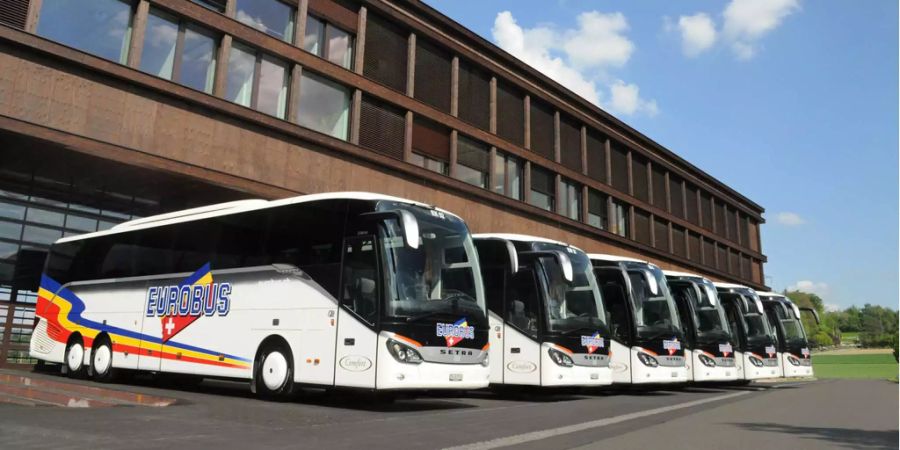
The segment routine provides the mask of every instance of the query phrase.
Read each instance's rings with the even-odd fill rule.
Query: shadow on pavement
[[[814,440],[819,440],[832,444],[844,445],[852,448],[867,449],[897,449],[897,442],[898,430],[886,431],[867,431],[855,429],[795,426],[775,423],[733,423],[733,425],[752,431],[756,431],[788,434]]]

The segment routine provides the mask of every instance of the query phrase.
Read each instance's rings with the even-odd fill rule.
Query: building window
[[[61,43],[100,57],[123,64],[127,63],[127,57],[131,39],[133,7],[132,2],[117,0],[43,0],[37,30],[37,34],[48,39]]]
[[[448,175],[449,172],[447,163],[427,156],[416,153],[412,153],[409,161],[413,164],[444,175]]]
[[[294,8],[278,0],[236,0],[235,19],[249,26],[286,42],[293,42],[294,19],[295,13]]]
[[[608,197],[600,192],[589,188],[588,209],[588,224],[597,228],[605,230],[608,226]]]
[[[473,185],[483,188],[487,188],[488,180],[489,162],[490,152],[486,145],[468,138],[460,136],[457,142],[457,159],[456,178]]]
[[[348,69],[352,69],[353,51],[353,35],[333,25],[311,15],[308,15],[303,46],[305,50],[338,65]]]
[[[411,163],[445,175],[449,174],[450,142],[450,130],[435,122],[420,117],[416,117],[413,123],[412,156]]]
[[[531,179],[530,202],[533,205],[548,211],[555,211],[555,192],[554,174],[546,170],[533,165],[531,169]]]
[[[573,220],[582,221],[582,216],[581,212],[582,204],[582,187],[569,180],[561,179],[559,185],[561,214]]]
[[[406,136],[405,131],[406,126],[405,117],[405,111],[401,110],[396,107],[364,94],[361,101],[359,123],[359,145],[400,160],[404,160],[404,149]],[[412,136],[415,138],[415,127]],[[448,139],[448,154],[449,152],[449,137]]]
[[[626,204],[613,200],[612,204],[613,220],[612,224],[613,226],[612,232],[624,237],[628,237],[630,225],[629,214],[629,208]]]
[[[414,87],[414,98],[432,106],[446,113],[450,112],[451,95],[452,55],[443,48],[425,39],[420,38],[416,42],[415,56]]]
[[[522,200],[522,186],[524,178],[523,171],[523,163],[518,158],[499,152],[495,154],[494,169],[494,183],[493,190],[516,200]]]
[[[188,87],[208,93],[212,93],[215,72],[217,40],[207,31],[185,23],[172,16],[152,8],[148,16],[140,65],[141,70],[156,76],[178,82]],[[175,62],[175,56],[180,53],[182,58]]]
[[[253,108],[265,113],[283,119],[285,116],[289,75],[285,64],[251,48],[235,43],[231,49],[228,63],[226,99],[241,105]]]
[[[304,72],[301,76],[299,98],[296,108],[297,112],[297,124],[331,136],[344,140],[348,139],[350,99],[350,93],[348,89],[336,83],[319,76]]]
[[[267,114],[271,115],[284,119],[286,110],[288,83],[289,76],[287,66],[283,63],[266,55],[262,55],[260,62],[260,70],[258,94],[256,109]]]
[[[226,0],[191,0],[192,2],[202,6],[206,8],[220,13],[224,13],[226,9]]]

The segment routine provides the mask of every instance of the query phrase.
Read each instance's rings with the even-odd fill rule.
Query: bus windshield
[[[417,218],[421,244],[415,249],[405,244],[403,231],[397,220],[386,221],[379,232],[387,290],[385,316],[412,319],[439,314],[484,316],[485,303],[477,255],[468,229],[462,221],[454,216],[438,211],[395,202],[380,202],[378,209],[382,211],[405,209]]]
[[[626,266],[632,292],[632,297],[635,314],[638,338],[647,339],[654,339],[671,335],[680,329],[680,324],[675,305],[663,272],[658,267],[649,264],[628,262]]]
[[[705,279],[703,282],[696,284],[699,292],[699,297],[695,298],[695,306],[694,310],[696,319],[698,340],[703,341],[710,341],[730,338],[730,330],[725,315],[724,309],[718,299],[714,285]]]
[[[783,330],[786,342],[805,342],[806,338],[805,333],[799,319],[795,317],[789,306],[779,301],[776,305],[776,314]]]
[[[552,257],[540,257],[540,274],[547,293],[545,307],[548,326],[548,331],[566,333],[584,330],[597,331],[606,328],[602,299],[590,260],[584,252],[557,244],[547,243],[535,243],[535,249],[543,251],[560,251],[568,255],[573,269],[573,280],[570,282],[565,279],[562,268],[558,260]]]
[[[747,325],[747,335],[748,343],[754,344],[763,341],[769,342],[774,339],[774,331],[769,327],[769,323],[763,310],[758,296],[753,291],[746,291],[739,294],[744,300],[742,303],[741,309],[744,320]]]

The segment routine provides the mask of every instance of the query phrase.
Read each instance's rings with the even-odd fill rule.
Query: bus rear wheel
[[[77,378],[83,375],[84,369],[84,358],[85,350],[82,341],[80,337],[76,337],[66,346],[64,367],[66,374],[70,377]]]
[[[281,344],[271,344],[261,349],[257,358],[256,371],[254,379],[256,393],[265,399],[285,399],[293,393],[293,371],[291,353]]]
[[[99,382],[109,383],[115,380],[117,372],[112,365],[112,361],[113,353],[109,339],[104,339],[94,346],[91,356],[91,370],[93,379]]]

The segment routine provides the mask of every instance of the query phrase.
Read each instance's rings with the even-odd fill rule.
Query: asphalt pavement
[[[273,402],[254,399],[244,384],[209,380],[190,390],[138,380],[126,385],[110,385],[110,389],[177,400],[171,406],[153,407],[134,405],[99,408],[71,408],[0,404],[0,448],[177,448],[181,446],[222,449],[260,447],[331,448],[535,448],[695,449],[845,448],[882,449],[898,448],[898,384],[885,381],[839,380],[756,384],[746,387],[723,386],[622,390],[606,389],[588,393],[492,392],[444,393],[386,403],[365,394],[308,392],[289,402]],[[42,379],[65,380],[51,375],[31,375]],[[87,381],[76,381],[84,385],[99,386]]]

